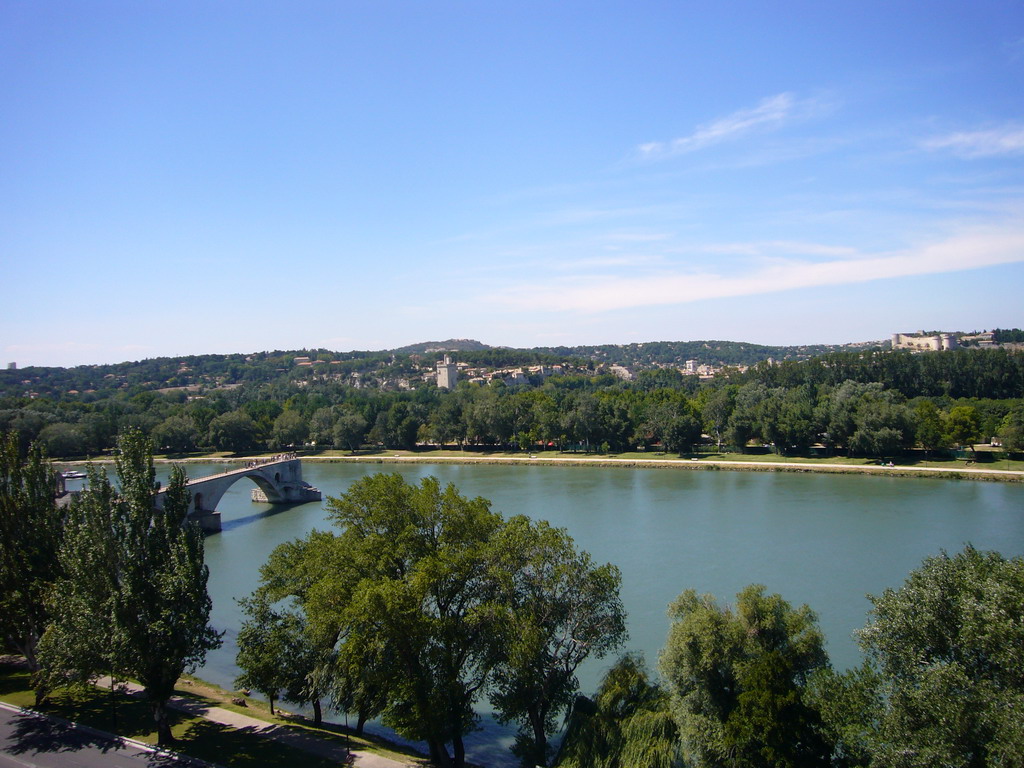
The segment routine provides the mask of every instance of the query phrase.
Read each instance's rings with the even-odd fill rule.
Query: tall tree
[[[118,481],[117,493],[106,477],[92,472],[89,488],[74,505],[60,554],[65,574],[55,591],[51,607],[55,616],[44,638],[43,655],[53,681],[90,680],[107,671],[117,678],[136,678],[142,685],[153,709],[160,745],[173,743],[166,707],[179,676],[201,664],[209,650],[220,646],[220,635],[208,625],[211,602],[207,592],[208,570],[203,561],[203,538],[198,526],[186,520],[190,500],[183,469],[173,467],[163,510],[155,510],[152,497],[157,488],[149,442],[139,431],[122,435],[115,464]]]
[[[20,455],[18,437],[13,431],[0,436],[0,624],[5,642],[24,656],[34,676],[40,669],[37,653],[38,643],[49,621],[46,596],[61,574],[57,557],[63,530],[63,514],[55,503],[56,477],[39,445],[33,446],[25,457]],[[44,692],[43,687],[36,687],[41,699]]]
[[[484,691],[493,661],[493,641],[501,614],[494,568],[496,557],[494,538],[502,523],[483,498],[465,499],[450,485],[443,490],[435,478],[425,478],[419,486],[408,486],[398,474],[369,476],[353,484],[345,495],[327,502],[333,518],[344,529],[339,539],[359,577],[340,606],[332,590],[310,590],[309,611],[323,615],[333,611],[340,639],[338,655],[343,662],[385,657],[392,661],[387,673],[388,704],[383,719],[405,736],[426,741],[433,760],[441,766],[462,766],[465,761],[464,735],[476,726],[472,705]]]
[[[661,660],[661,672],[668,682],[675,714],[690,761],[699,768],[730,766],[757,768],[764,765],[784,767],[828,765],[832,747],[824,740],[820,717],[804,696],[809,674],[829,665],[814,613],[806,605],[794,610],[780,595],[766,595],[764,586],[752,585],[738,595],[735,609],[719,607],[711,595],[700,596],[688,589],[671,606],[672,625]]]
[[[209,426],[209,442],[218,450],[232,451],[236,453],[253,448],[256,444],[257,436],[257,424],[246,412],[239,410],[225,413],[212,419]]]
[[[1021,405],[1009,412],[1004,418],[1000,426],[999,434],[1002,439],[1006,448],[1011,451],[1019,451],[1024,450],[1024,405]]]
[[[557,731],[557,718],[568,709],[578,688],[576,669],[586,658],[601,658],[621,645],[626,635],[624,609],[618,595],[621,577],[617,568],[610,564],[596,566],[586,552],[578,552],[566,531],[519,516],[511,519],[500,535],[498,547],[505,559],[498,572],[506,576],[504,601],[510,609],[506,636],[500,644],[491,700],[503,722],[518,721],[521,727],[515,751],[530,766],[547,765],[551,755],[547,739]]]
[[[274,611],[266,597],[258,593],[252,597],[239,600],[245,619],[240,627],[236,641],[238,648],[236,663],[242,672],[235,680],[235,685],[241,688],[253,689],[267,697],[270,707],[270,714],[274,715],[274,702],[289,684],[290,668],[290,648],[292,636],[287,618],[282,614]]]
[[[973,449],[973,444],[980,436],[980,425],[976,408],[968,405],[959,405],[950,409],[944,420],[945,431],[950,441],[959,446],[967,445]]]
[[[926,559],[898,590],[890,589],[872,599],[871,619],[859,636],[863,647],[881,673],[880,745],[874,759],[880,765],[897,765],[909,768],[940,765],[961,768],[1019,765],[1024,751],[1022,652],[1024,648],[1024,558],[1006,559],[997,552],[981,552],[970,546],[952,557],[946,553]]]

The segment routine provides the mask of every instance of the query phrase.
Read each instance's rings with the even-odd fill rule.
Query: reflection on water
[[[666,606],[685,588],[712,593],[725,603],[749,583],[762,583],[794,604],[807,603],[818,613],[834,665],[842,669],[857,664],[861,656],[850,633],[864,624],[869,603],[865,596],[897,585],[928,555],[961,549],[966,542],[1011,556],[1024,554],[1024,485],[948,480],[777,473],[529,466],[303,463],[304,479],[323,490],[324,501],[284,508],[250,502],[251,481],[240,480],[220,502],[223,530],[205,540],[215,627],[226,631],[224,647],[210,654],[200,676],[230,689],[236,674],[234,640],[241,618],[236,599],[248,595],[257,584],[259,568],[278,543],[305,536],[311,529],[331,527],[324,506],[329,495],[339,496],[354,480],[377,471],[397,471],[412,483],[429,474],[456,484],[465,496],[486,496],[503,515],[526,514],[565,528],[599,562],[614,562],[623,572],[622,598],[629,614],[629,650],[641,650],[653,667],[668,629]],[[490,766],[515,764],[507,752],[512,732],[485,718],[485,730],[468,740],[471,760]],[[610,660],[589,662],[580,674],[583,692],[592,692]],[[190,478],[223,471],[223,464],[188,464]],[[169,475],[166,467],[157,467],[161,481]]]

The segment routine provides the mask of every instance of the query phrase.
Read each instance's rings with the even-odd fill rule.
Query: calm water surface
[[[341,495],[353,481],[378,471],[398,472],[412,483],[429,474],[456,485],[465,496],[486,496],[503,515],[524,514],[567,528],[579,547],[588,550],[597,562],[613,562],[623,571],[622,597],[629,615],[629,649],[642,651],[653,668],[668,630],[667,605],[685,588],[712,593],[724,603],[750,583],[761,583],[793,604],[807,603],[818,613],[833,664],[841,669],[858,664],[861,657],[851,633],[866,622],[867,596],[898,585],[928,555],[961,549],[966,542],[1010,556],[1024,555],[1024,486],[1018,484],[848,475],[531,466],[324,463],[304,462],[304,478],[327,495]],[[257,584],[259,567],[277,544],[329,526],[323,504],[314,503],[283,509],[250,502],[251,481],[240,480],[220,503],[224,531],[205,540],[215,627],[226,631],[224,647],[210,655],[199,675],[225,687],[233,688],[236,632],[241,620],[235,599],[249,594]],[[489,765],[511,764],[503,755],[508,733],[489,727],[475,749],[476,759]],[[581,675],[583,692],[593,692],[608,662],[591,662]],[[224,464],[188,464],[190,478],[223,471]]]

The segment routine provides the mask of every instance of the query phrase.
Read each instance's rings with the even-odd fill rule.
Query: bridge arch
[[[291,454],[269,460],[259,460],[248,463],[245,467],[230,470],[214,475],[189,480],[186,486],[192,495],[190,517],[198,521],[205,530],[220,530],[220,519],[216,509],[226,491],[242,478],[249,478],[256,486],[252,494],[253,500],[275,504],[298,503],[321,500],[320,491],[302,480],[301,460]],[[157,508],[163,508],[166,490],[155,493],[154,502]]]

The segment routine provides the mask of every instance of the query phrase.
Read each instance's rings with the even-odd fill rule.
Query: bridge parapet
[[[302,479],[301,460],[293,454],[285,454],[268,459],[251,461],[244,467],[205,477],[188,480],[186,486],[193,496],[188,517],[197,521],[205,531],[221,531],[220,517],[216,507],[226,491],[241,478],[248,478],[256,484],[257,488],[253,490],[252,500],[275,504],[294,504],[320,500],[322,496],[319,490]],[[165,490],[155,494],[155,506],[162,509],[165,499]]]

